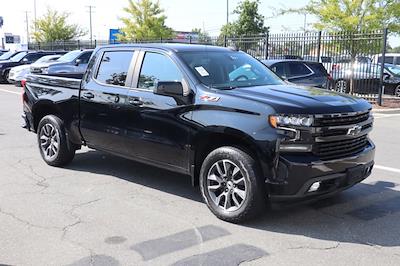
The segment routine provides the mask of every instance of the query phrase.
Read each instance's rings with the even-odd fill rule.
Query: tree
[[[268,28],[264,24],[264,16],[259,13],[259,0],[245,0],[240,2],[236,8],[233,13],[239,15],[238,20],[224,25],[221,30],[221,36],[233,36],[252,35],[256,35],[261,34],[266,32]]]
[[[204,31],[199,28],[196,28],[192,29],[192,31],[193,33],[197,33],[198,35],[198,42],[201,43],[210,43],[211,41],[211,39],[208,33]]]
[[[316,16],[319,20],[313,25],[317,30],[334,31],[369,31],[380,30],[385,27],[389,28],[390,32],[396,33],[400,33],[400,0],[312,0],[305,7],[297,9],[288,8],[279,10],[277,15],[281,15],[289,13],[310,14]]]
[[[77,25],[75,24],[68,24],[67,21],[69,14],[65,12],[61,13],[57,11],[48,8],[45,15],[34,22],[34,27],[33,37],[36,42],[49,42],[58,41],[69,40],[83,36],[87,33],[83,30]]]
[[[160,6],[158,1],[154,3],[150,0],[139,0],[135,2],[133,0],[129,0],[129,6],[123,9],[130,16],[119,19],[124,23],[124,27],[120,29],[122,33],[117,35],[118,40],[122,41],[141,40],[152,40],[161,38],[166,39],[173,37],[173,30],[165,25],[166,16],[164,14],[164,10],[160,8]]]

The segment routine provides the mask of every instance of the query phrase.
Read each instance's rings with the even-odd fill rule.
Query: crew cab
[[[181,173],[190,176],[193,185],[199,185],[203,200],[214,214],[221,219],[231,222],[240,222],[265,212],[267,203],[299,203],[331,196],[360,182],[370,175],[374,162],[375,147],[367,134],[372,130],[373,118],[370,104],[362,99],[321,89],[304,87],[285,82],[257,60],[243,52],[228,48],[185,44],[134,44],[99,47],[94,51],[82,79],[44,75],[28,75],[23,94],[23,116],[27,129],[37,133],[38,146],[42,157],[47,164],[54,166],[63,166],[72,161],[76,150],[83,145],[147,164]]]

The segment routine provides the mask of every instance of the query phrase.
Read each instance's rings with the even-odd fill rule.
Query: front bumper
[[[272,202],[299,202],[310,201],[330,196],[346,189],[360,182],[369,176],[373,167],[374,161],[375,145],[370,141],[363,151],[353,156],[327,161],[321,161],[312,156],[284,155],[280,156],[277,174],[281,182],[272,181],[267,178],[270,200]],[[313,192],[308,192],[311,186],[316,182],[320,182],[320,186],[318,190]]]

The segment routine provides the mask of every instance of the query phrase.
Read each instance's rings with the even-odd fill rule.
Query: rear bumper
[[[267,181],[270,194],[270,200],[273,202],[300,202],[316,200],[320,198],[328,197],[334,194],[349,188],[367,178],[370,174],[374,164],[375,145],[370,141],[363,151],[355,155],[350,157],[326,161],[317,160],[311,156],[295,156],[293,155],[280,157],[278,174],[285,177],[283,182],[271,182]],[[320,182],[320,186],[318,190],[309,193],[310,188],[315,182]]]

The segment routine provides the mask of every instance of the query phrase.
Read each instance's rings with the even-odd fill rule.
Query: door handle
[[[90,99],[94,98],[94,94],[90,92],[84,92],[82,95],[83,98]]]
[[[143,102],[138,98],[129,98],[129,104],[136,106],[144,105],[143,104]]]

